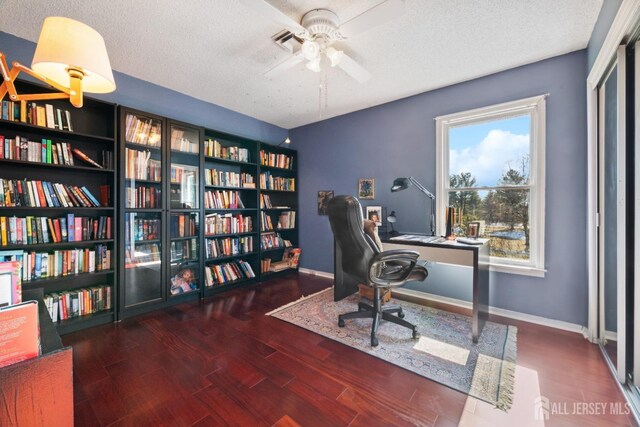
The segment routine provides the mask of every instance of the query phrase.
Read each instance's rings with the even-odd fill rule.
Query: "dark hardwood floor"
[[[303,274],[284,277],[196,302],[165,309],[110,325],[93,328],[64,336],[64,344],[73,346],[75,426],[109,425],[120,426],[213,426],[222,425],[263,426],[387,426],[396,425],[457,426],[465,412],[465,425],[475,425],[464,408],[467,396],[366,354],[274,318],[264,316],[265,312],[332,285],[329,280]],[[491,320],[518,325],[518,365],[536,371],[541,394],[555,402],[624,402],[623,398],[608,370],[597,346],[590,344],[579,335],[508,319],[495,318]],[[551,415],[546,426],[596,426],[635,425],[631,415],[560,415]],[[534,416],[530,411],[530,417],[507,425],[527,426]]]

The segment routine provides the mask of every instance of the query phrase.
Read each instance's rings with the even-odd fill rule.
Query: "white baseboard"
[[[334,279],[334,275],[335,274],[326,272],[318,271],[313,270],[304,268],[299,268],[299,272],[302,273],[311,275],[318,276],[330,279]]]
[[[489,313],[504,317],[567,331],[581,334],[587,339],[587,328],[581,325],[571,323],[542,317],[495,307],[489,307]],[[393,292],[403,294],[409,296],[469,309],[472,310],[472,303],[468,301],[447,297],[429,293],[414,291],[406,289],[398,289]],[[332,279],[334,278],[334,274],[326,272],[312,270],[304,268],[299,268],[301,273]]]

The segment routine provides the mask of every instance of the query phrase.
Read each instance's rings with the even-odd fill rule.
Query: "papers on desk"
[[[434,243],[439,242],[442,238],[435,236],[416,235],[410,234],[405,234],[407,235],[402,235],[395,237],[390,238],[390,240],[405,241],[413,242],[428,243]]]

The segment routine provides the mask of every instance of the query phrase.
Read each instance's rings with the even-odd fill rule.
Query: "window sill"
[[[512,265],[504,264],[490,264],[490,271],[495,272],[520,275],[544,278],[547,271],[543,268],[523,266]]]

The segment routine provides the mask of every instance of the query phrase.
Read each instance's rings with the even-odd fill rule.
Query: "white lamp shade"
[[[59,84],[66,87],[70,87],[69,67],[79,68],[84,74],[82,81],[82,88],[84,92],[97,93],[106,93],[114,91],[116,87],[105,44],[101,35],[90,27],[80,22],[65,17],[48,17],[44,21],[32,63],[32,69]]]

